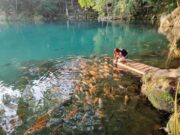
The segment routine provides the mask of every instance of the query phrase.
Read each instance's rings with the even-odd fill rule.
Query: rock
[[[178,58],[180,58],[180,7],[177,7],[172,13],[166,16],[162,16],[160,20],[160,23],[159,32],[165,35],[169,41],[171,45],[171,48],[170,48],[173,55],[174,56]]]
[[[0,20],[2,21],[6,21],[6,13],[2,11],[0,11]]]
[[[142,93],[147,96],[152,105],[158,109],[167,111],[168,112],[172,112],[173,110],[174,94],[176,89],[177,81],[178,83],[178,78],[180,78],[180,69],[170,69],[168,70],[160,70],[155,72],[151,72],[146,75],[142,78],[143,82],[142,89]]]
[[[167,36],[167,37],[171,44],[177,44],[179,42],[180,38],[180,7],[177,8],[170,14],[166,16],[162,17],[161,18],[160,23],[159,32]]]
[[[160,27],[180,27],[180,20],[179,22],[180,18],[180,7],[177,7],[172,13],[167,15],[168,16],[162,16],[160,22]]]

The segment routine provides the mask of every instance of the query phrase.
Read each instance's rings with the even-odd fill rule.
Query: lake
[[[115,71],[112,66],[113,51],[115,47],[127,49],[129,53],[128,58],[154,66],[165,68],[168,51],[168,42],[166,38],[157,32],[157,29],[147,24],[133,23],[135,24],[115,23],[79,22],[62,22],[60,23],[44,23],[40,24],[26,23],[0,24],[0,31],[0,100],[1,104],[0,109],[0,124],[9,135],[27,133],[47,135],[58,132],[64,134],[83,134],[87,133],[96,134],[122,134],[126,135],[131,134],[137,135],[152,134],[161,134],[160,127],[164,126],[162,122],[162,115],[149,104],[149,102],[139,95],[141,84],[140,79],[124,72]],[[87,93],[92,86],[91,92]],[[71,103],[66,103],[69,99]],[[42,127],[38,127],[40,123]]]
[[[112,57],[113,53],[113,49],[116,47],[126,48],[129,52],[129,58],[139,60],[143,62],[150,63],[158,66],[161,64],[157,64],[157,56],[159,59],[159,61],[165,61],[164,56],[167,52],[167,41],[165,37],[159,34],[156,29],[148,25],[136,24],[115,24],[89,23],[86,22],[82,23],[59,23],[37,24],[12,24],[0,25],[0,48],[0,80],[5,81],[14,81],[20,74],[20,70],[23,62],[31,61],[46,60],[55,59],[60,57],[77,56],[88,56],[94,55],[98,56],[106,54]]]

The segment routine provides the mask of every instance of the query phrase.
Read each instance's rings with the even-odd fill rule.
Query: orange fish
[[[96,71],[92,70],[91,70],[88,72],[92,75],[96,75]]]
[[[95,88],[97,87],[91,87],[89,90],[90,95],[91,95],[95,94],[97,89]]]
[[[33,126],[27,130],[26,131],[23,135],[28,135],[28,134],[36,132],[42,129],[43,128],[44,128],[48,121],[47,119],[44,120],[37,123]]]
[[[98,104],[99,100],[100,99],[96,97],[93,102],[94,106]]]
[[[125,95],[124,100],[124,105],[128,105],[127,104],[129,100],[129,99],[128,95]]]
[[[78,113],[78,109],[77,108],[67,114],[66,118],[68,119],[72,118]]]
[[[18,114],[18,117],[21,119],[25,117],[25,114],[23,112],[22,114]]]

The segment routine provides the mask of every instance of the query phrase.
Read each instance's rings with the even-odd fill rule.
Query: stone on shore
[[[151,72],[146,75],[142,78],[143,82],[142,89],[142,93],[147,96],[149,100],[155,108],[159,109],[160,110],[164,110],[168,112],[173,112],[173,108],[174,96],[176,90],[176,86],[179,78],[180,78],[180,69],[163,69],[165,70],[160,70],[155,72]]]

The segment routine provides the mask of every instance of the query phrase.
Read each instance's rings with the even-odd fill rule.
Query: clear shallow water
[[[131,24],[113,24],[89,23],[83,22],[85,23],[71,23],[68,25],[65,23],[59,23],[37,24],[18,24],[0,25],[0,80],[7,81],[13,81],[20,75],[22,67],[23,62],[40,60],[44,60],[55,59],[60,57],[75,56],[83,55],[84,56],[96,55],[99,56],[105,54],[112,56],[113,49],[116,47],[121,47],[126,48],[129,52],[129,58],[138,60],[153,64],[158,66],[161,64],[157,64],[157,56],[159,60],[164,62],[165,54],[167,50],[167,41],[165,37],[157,33],[156,29],[153,28],[147,25]]]
[[[99,75],[80,75],[81,70],[80,63],[86,61],[90,63],[87,67],[85,74],[92,68],[95,67],[98,69],[93,69],[92,73],[100,68],[95,66],[107,66],[107,64],[112,64],[111,60],[107,63],[106,58],[99,58],[105,54],[111,57],[114,47],[121,47],[126,48],[129,52],[129,58],[133,59],[153,65],[163,67],[166,59],[167,49],[167,41],[165,37],[157,33],[156,29],[146,25],[133,24],[129,25],[121,24],[116,24],[80,23],[73,23],[68,25],[65,23],[51,23],[49,24],[24,24],[2,25],[0,27],[0,80],[0,90],[1,94],[0,99],[1,104],[0,109],[0,125],[6,129],[9,133],[13,131],[17,134],[22,134],[34,125],[38,121],[38,117],[52,109],[55,113],[48,121],[48,125],[53,125],[51,130],[47,132],[45,128],[40,134],[56,132],[62,123],[65,127],[62,133],[68,133],[75,127],[76,134],[83,130],[82,134],[91,132],[104,134],[109,133],[117,133],[128,134],[128,128],[132,127],[131,133],[144,134],[148,129],[148,133],[152,133],[154,126],[161,127],[161,120],[158,113],[152,109],[139,97],[138,93],[140,89],[138,79],[123,73],[115,73],[116,78],[109,76],[113,71],[109,66],[108,70],[103,71],[104,77],[101,82],[95,82],[97,89],[101,89],[90,101],[94,102],[98,99],[99,105],[94,106],[86,112],[83,107],[84,102],[87,102],[87,93],[82,93],[79,95],[72,95],[76,98],[82,95],[86,98],[79,101],[74,101],[69,105],[60,107],[60,110],[55,111],[54,108],[64,101],[70,98],[72,93],[78,84],[89,84],[88,80],[98,79]],[[76,114],[87,126],[83,127],[75,122],[79,121],[73,117],[71,120],[67,119],[66,115],[71,117],[74,107],[81,111]],[[111,85],[114,90],[113,93],[102,93],[101,90],[110,88]],[[124,105],[124,97],[126,94],[131,99],[128,106]],[[111,105],[107,108],[98,108],[102,103],[105,106]],[[143,129],[137,124],[146,123]],[[84,59],[78,56],[86,56],[88,59]],[[53,124],[60,121],[59,125]],[[90,58],[89,60],[89,56],[98,56]],[[88,89],[83,86],[81,89]],[[146,108],[145,111],[140,108]],[[110,86],[106,86],[107,82]],[[93,127],[96,130],[92,131]]]

